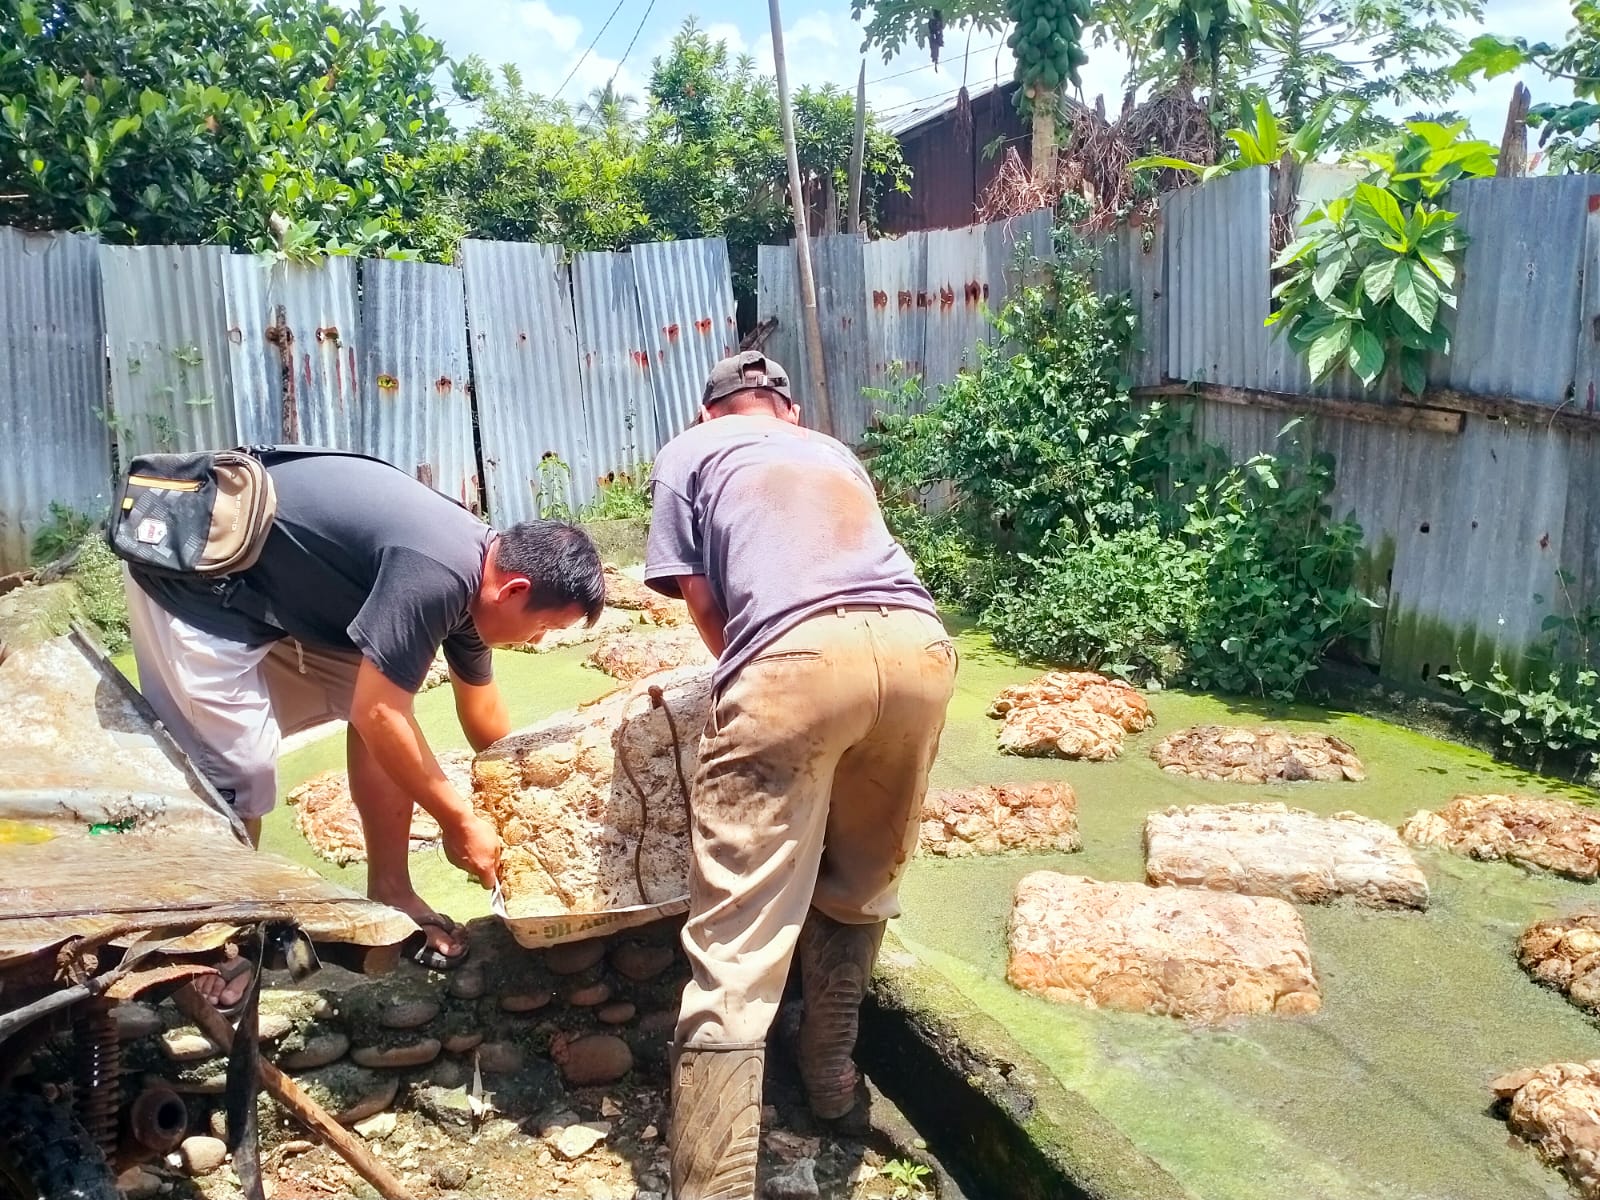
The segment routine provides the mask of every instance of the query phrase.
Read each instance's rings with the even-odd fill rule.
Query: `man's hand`
[[[708,578],[702,575],[685,575],[675,577],[679,592],[686,603],[693,621],[704,643],[713,654],[720,658],[726,647],[726,617],[715,597]]]
[[[498,870],[503,847],[502,840],[492,824],[475,813],[470,813],[453,828],[447,829],[441,824],[443,847],[447,858],[453,865],[478,878],[484,888],[493,888],[498,877]]]

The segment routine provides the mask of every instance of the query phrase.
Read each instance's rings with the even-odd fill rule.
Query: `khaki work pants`
[[[898,914],[898,883],[918,840],[921,808],[953,688],[957,656],[940,622],[913,610],[847,608],[807,620],[769,646],[727,683],[712,707],[692,794],[690,912],[683,939],[694,973],[684,993],[677,1031],[678,1045],[704,1048],[761,1044],[776,1014],[801,925],[811,905],[843,924],[876,923]]]

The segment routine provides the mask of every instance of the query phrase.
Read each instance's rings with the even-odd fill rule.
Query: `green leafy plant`
[[[49,520],[36,531],[31,548],[32,561],[36,565],[43,565],[60,559],[78,547],[99,526],[99,519],[53,500],[48,506]]]
[[[1287,700],[1296,695],[1331,645],[1364,629],[1374,606],[1355,585],[1361,540],[1361,528],[1351,521],[1334,521],[1327,500],[1334,483],[1332,456],[1305,453],[1296,431],[1298,419],[1280,431],[1278,455],[1259,455],[1193,487],[1183,531],[1200,564],[1196,616],[1188,641],[1188,680],[1201,687]]]
[[[1457,687],[1470,705],[1483,714],[1497,731],[1501,751],[1510,758],[1542,770],[1558,761],[1578,774],[1600,761],[1600,662],[1600,604],[1573,609],[1569,575],[1558,575],[1567,611],[1549,614],[1543,622],[1542,635],[1527,657],[1534,665],[1526,682],[1518,682],[1497,658],[1484,678],[1462,670],[1439,676]]]
[[[1212,165],[1198,164],[1167,155],[1152,155],[1136,159],[1128,165],[1130,170],[1167,169],[1195,173],[1203,184],[1220,176],[1260,166],[1278,166],[1287,155],[1291,162],[1303,164],[1314,158],[1321,144],[1333,106],[1331,101],[1324,102],[1300,128],[1290,133],[1284,129],[1265,101],[1259,101],[1247,114],[1247,120],[1239,127],[1227,130],[1224,136],[1235,145],[1237,152],[1233,157]]]
[[[880,1175],[895,1184],[894,1200],[905,1200],[926,1195],[928,1191],[926,1181],[932,1174],[931,1169],[924,1165],[903,1159],[890,1159],[879,1168]]]
[[[539,519],[569,521],[575,516],[568,498],[571,473],[569,465],[554,452],[547,452],[542,456],[538,465],[535,498]]]
[[[597,494],[582,510],[579,517],[584,520],[622,520],[647,518],[651,510],[651,498],[649,486],[650,464],[641,464],[631,472],[623,471],[612,472],[600,480]]]
[[[1308,231],[1279,254],[1273,266],[1286,274],[1273,293],[1279,305],[1266,324],[1281,327],[1319,381],[1344,364],[1369,387],[1393,369],[1406,392],[1419,397],[1426,386],[1426,356],[1450,352],[1450,338],[1442,310],[1455,307],[1459,252],[1468,240],[1457,224],[1457,215],[1442,207],[1443,193],[1458,179],[1494,173],[1494,149],[1485,142],[1464,140],[1465,122],[1449,126],[1413,120],[1395,143],[1359,154],[1372,173],[1350,193],[1319,206],[1302,222]]]
[[[1003,585],[982,616],[982,624],[992,632],[996,645],[1032,662],[1070,664],[1146,683],[1181,678],[1186,657],[1185,646],[1196,617],[1197,585],[1200,569],[1195,554],[1182,540],[1165,535],[1152,523],[1103,538],[1097,535],[1043,559],[1024,558],[1022,576]]]

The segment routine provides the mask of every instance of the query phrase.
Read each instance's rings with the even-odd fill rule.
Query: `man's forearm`
[[[458,826],[473,810],[449,783],[411,714],[383,705],[375,705],[351,715],[352,725],[397,788],[447,828]]]
[[[491,682],[483,685],[455,684],[455,704],[458,720],[463,732],[474,751],[480,753],[512,731],[508,709],[497,686]]]
[[[716,599],[705,576],[678,576],[679,588],[694,623],[708,649],[720,659],[726,648],[726,616]]]

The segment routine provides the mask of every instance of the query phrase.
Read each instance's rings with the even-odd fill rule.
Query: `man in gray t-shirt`
[[[495,880],[501,846],[499,835],[446,780],[413,715],[413,701],[441,648],[447,664],[457,715],[469,743],[479,751],[510,731],[508,710],[494,682],[490,646],[535,641],[544,631],[599,617],[604,597],[602,567],[590,538],[575,527],[548,521],[526,522],[496,533],[462,506],[384,462],[288,446],[259,452],[275,485],[277,505],[273,526],[255,565],[223,580],[130,571],[127,587],[131,629],[141,690],[184,750],[228,800],[256,839],[262,817],[276,803],[280,736],[335,718],[347,720],[348,785],[365,833],[368,896],[405,911],[422,927],[413,957],[436,970],[456,965],[467,950],[462,929],[418,896],[409,874],[409,834],[414,805],[437,819],[447,857],[489,887]],[[208,978],[202,991],[225,1004],[242,992],[245,980]]]
[[[897,883],[918,838],[921,805],[953,685],[955,653],[912,563],[887,530],[869,479],[847,446],[802,427],[782,368],[756,351],[719,362],[706,386],[700,421],[663,448],[654,465],[646,579],[658,591],[684,599],[707,646],[718,656],[715,697],[692,792],[691,909],[683,940],[695,971],[683,997],[675,1042],[671,1175],[677,1200],[754,1197],[764,1046],[797,945],[806,1000],[797,1051],[810,1105],[822,1120],[842,1119],[856,1109],[858,1081],[852,1061],[860,1004],[887,918],[897,914]]]

